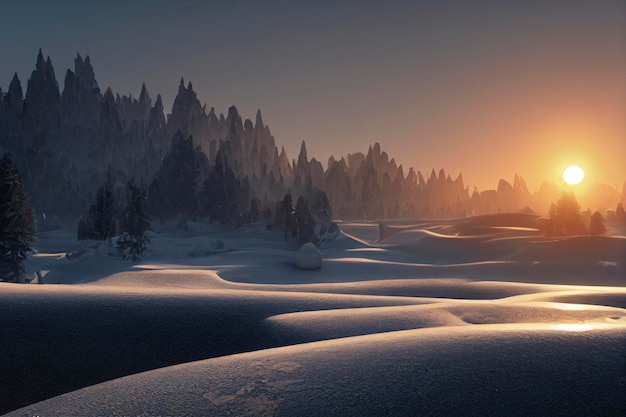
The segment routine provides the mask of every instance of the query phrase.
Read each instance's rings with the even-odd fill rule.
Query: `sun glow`
[[[565,168],[562,175],[563,179],[567,184],[574,185],[579,184],[583,180],[585,175],[583,169],[576,165],[572,165]]]

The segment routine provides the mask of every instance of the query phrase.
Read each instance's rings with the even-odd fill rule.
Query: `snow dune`
[[[210,415],[264,416],[321,415],[335,416],[426,415],[624,415],[623,363],[626,334],[623,326],[599,325],[570,330],[551,323],[447,327],[377,334],[290,346],[178,365],[118,379],[61,396],[9,414],[27,416],[39,413],[82,415]]]
[[[220,231],[207,236],[158,233],[150,256],[135,264],[110,257],[105,243],[78,243],[60,232],[43,238],[31,267],[44,270],[43,285],[3,284],[0,293],[0,370],[0,411],[12,416],[53,415],[373,415],[626,415],[626,239],[621,235],[548,239],[532,231],[532,216],[517,214],[386,226],[393,229],[380,241],[378,223],[342,224],[345,235],[323,248],[324,264],[320,270],[300,271],[294,266],[297,246],[259,225],[236,231]],[[63,250],[81,255],[64,259]]]

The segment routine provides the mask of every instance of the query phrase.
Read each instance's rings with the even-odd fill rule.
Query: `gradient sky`
[[[621,188],[626,176],[626,1],[307,1],[112,1],[102,2],[66,1],[0,1],[0,85],[5,92],[15,71],[25,87],[39,48],[52,59],[61,88],[66,68],[73,68],[74,54],[90,55],[100,87],[137,97],[144,80],[153,99],[160,93],[169,112],[181,77],[192,82],[200,101],[224,113],[234,103],[244,118],[252,118],[259,107],[279,146],[284,145],[290,158],[297,158],[301,140],[306,140],[309,153],[326,164],[328,156],[365,151],[376,140],[398,162],[426,173],[443,168],[454,177],[462,172],[467,186],[477,185],[480,189],[495,188],[500,177],[511,181],[516,172],[524,177],[532,191],[544,179],[558,181],[565,165],[575,163],[586,169],[587,181],[601,181]]]

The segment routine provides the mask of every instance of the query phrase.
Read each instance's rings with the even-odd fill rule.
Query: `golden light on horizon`
[[[571,165],[564,169],[562,175],[563,179],[567,184],[571,185],[575,185],[580,183],[584,179],[585,173],[581,167],[575,165]]]

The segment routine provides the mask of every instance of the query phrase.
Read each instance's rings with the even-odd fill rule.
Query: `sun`
[[[567,184],[574,185],[579,184],[584,178],[585,173],[581,167],[574,165],[565,168],[562,175],[563,179]]]

